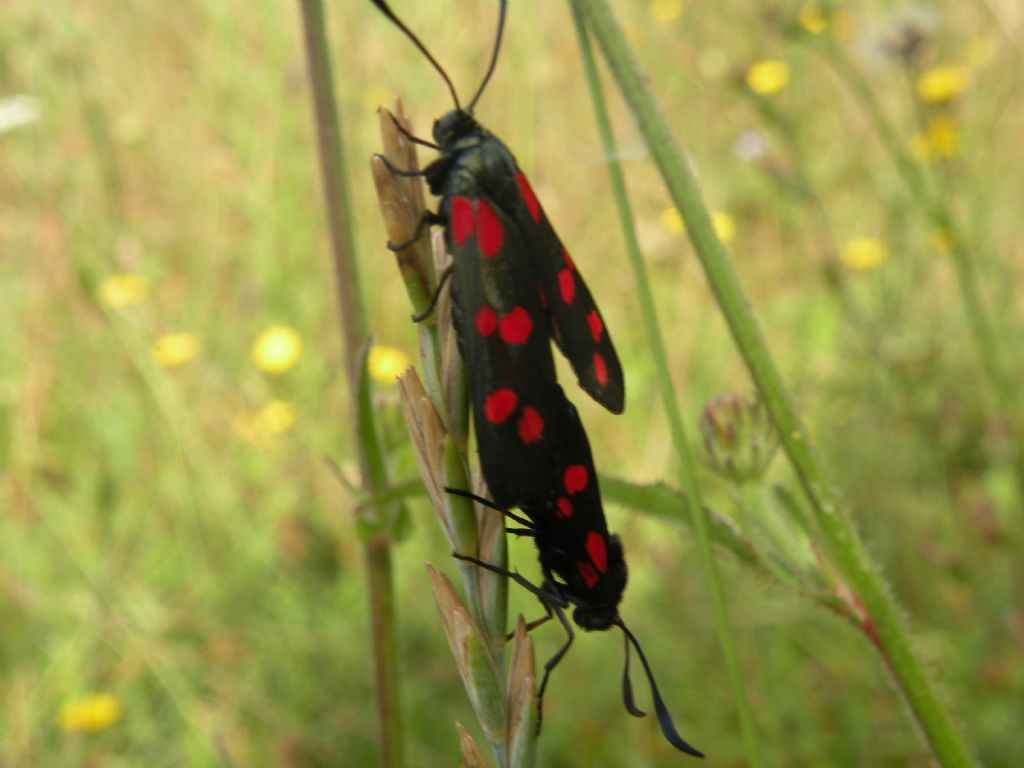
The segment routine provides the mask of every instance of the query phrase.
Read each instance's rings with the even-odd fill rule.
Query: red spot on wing
[[[571,465],[565,469],[563,480],[565,489],[570,495],[580,492],[587,487],[589,480],[589,474],[587,468],[582,465]]]
[[[461,247],[468,237],[472,236],[474,229],[473,207],[470,199],[464,196],[454,196],[451,201],[450,218],[450,224],[453,237],[457,245]]]
[[[595,377],[599,385],[603,387],[607,384],[608,376],[607,366],[603,356],[599,353],[595,352],[593,356],[593,369]]]
[[[588,531],[585,546],[590,557],[599,572],[604,573],[607,569],[607,551],[604,537],[600,534],[594,531]]]
[[[481,199],[477,201],[476,214],[476,222],[479,234],[480,251],[488,258],[492,258],[500,252],[504,239],[504,234],[502,226],[494,210],[486,200]]]
[[[500,336],[506,343],[517,345],[525,343],[529,337],[533,327],[533,323],[527,311],[521,307],[517,306],[501,317],[499,325]]]
[[[543,418],[538,411],[528,406],[523,409],[523,412],[518,422],[518,432],[521,440],[527,445],[535,443],[539,441],[543,438],[544,430],[544,422]]]
[[[570,268],[564,268],[558,272],[558,279],[561,296],[564,303],[569,304],[572,302],[575,294],[575,279]]]
[[[600,315],[596,310],[592,310],[587,316],[587,320],[593,340],[596,342],[600,341],[603,331],[603,324]]]
[[[592,588],[597,584],[599,577],[593,566],[587,562],[577,562],[577,567],[588,588]]]
[[[563,249],[563,255],[564,261],[568,269],[575,271],[575,265],[567,250]]]
[[[516,177],[522,196],[532,218],[535,222],[539,222],[541,214],[539,204],[535,195],[526,177],[521,172],[517,172]]]
[[[571,503],[567,497],[559,497],[556,501],[556,511],[558,516],[563,519],[571,517],[574,511]]]
[[[492,392],[485,398],[484,407],[484,414],[486,419],[493,424],[503,424],[515,410],[518,403],[518,397],[512,389],[506,388],[501,388]]]
[[[495,313],[491,307],[485,303],[477,313],[475,317],[475,324],[477,329],[481,336],[488,337],[494,332],[497,327],[497,318]]]

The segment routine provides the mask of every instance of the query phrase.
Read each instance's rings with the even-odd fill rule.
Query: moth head
[[[615,535],[609,535],[607,539],[607,568],[600,580],[591,587],[582,589],[578,586],[573,590],[576,598],[573,619],[578,626],[587,631],[603,631],[618,623],[618,606],[622,598],[627,582],[627,570],[620,539]]]
[[[461,109],[453,109],[434,122],[433,136],[436,143],[442,147],[450,146],[454,142],[478,129],[478,123],[469,111]]]

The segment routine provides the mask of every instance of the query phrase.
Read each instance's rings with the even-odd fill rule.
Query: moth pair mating
[[[420,226],[441,225],[452,257],[452,311],[458,342],[466,367],[481,469],[494,501],[477,500],[500,511],[519,526],[508,531],[534,539],[545,580],[540,586],[464,552],[454,556],[508,576],[538,597],[550,616],[557,616],[567,633],[567,641],[546,664],[538,695],[539,709],[550,674],[573,642],[574,633],[564,611],[572,605],[575,624],[587,631],[620,627],[625,637],[626,665],[623,681],[624,702],[631,715],[644,716],[634,705],[629,674],[629,645],[635,647],[649,680],[658,721],[667,740],[684,753],[704,757],[679,735],[659,692],[645,655],[617,611],[628,579],[621,543],[608,531],[588,440],[576,411],[557,382],[550,343],[553,339],[573,367],[581,387],[610,411],[620,414],[625,403],[622,368],[601,315],[574,263],[548,221],[534,193],[506,146],[477,122],[472,112],[495,68],[505,20],[506,2],[501,0],[498,29],[489,67],[471,102],[463,109],[451,80],[431,54],[383,0],[371,0],[410,39],[440,73],[451,92],[456,107],[434,123],[434,143],[408,136],[411,140],[441,153],[421,173],[392,168],[399,175],[424,175],[432,193],[442,198],[438,214],[428,214]],[[450,489],[450,493],[471,496],[468,492]],[[410,243],[391,245],[396,251]],[[510,511],[517,506],[525,516]]]

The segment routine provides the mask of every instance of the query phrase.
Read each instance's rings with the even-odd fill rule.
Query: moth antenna
[[[679,734],[658,689],[651,669],[638,641],[621,619],[617,618],[615,622],[623,631],[628,641],[632,643],[641,661],[649,681],[654,705],[661,730],[666,739],[675,747],[684,753],[703,759],[705,755],[687,743]]]
[[[384,0],[372,0],[373,4],[395,25],[406,35],[428,60],[443,78],[451,94],[457,111],[462,111],[461,106],[454,85],[445,71],[425,46],[411,30],[398,18]]]
[[[496,66],[505,25],[507,6],[507,0],[499,0],[499,17],[494,46],[492,52],[490,63],[481,83],[467,108],[467,112],[472,113],[475,107],[494,71]]]

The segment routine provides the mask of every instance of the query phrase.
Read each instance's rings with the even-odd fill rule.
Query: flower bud
[[[724,477],[740,483],[758,479],[765,472],[777,445],[774,429],[766,410],[760,400],[744,398],[735,394],[726,394],[712,400],[705,405],[700,420],[700,428],[709,465]]]

